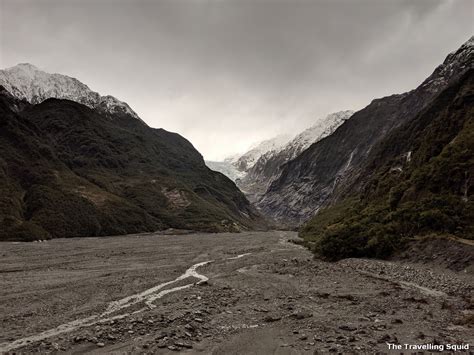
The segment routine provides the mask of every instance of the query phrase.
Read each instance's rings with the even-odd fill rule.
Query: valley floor
[[[171,353],[175,352],[213,354],[293,354],[321,352],[389,352],[387,343],[404,344],[470,344],[472,352],[474,344],[473,276],[472,268],[456,272],[436,267],[433,263],[415,264],[405,261],[388,262],[350,259],[335,263],[314,260],[308,251],[288,240],[296,238],[293,232],[250,232],[235,234],[147,235],[59,240],[37,243],[0,243],[0,352],[137,353]]]

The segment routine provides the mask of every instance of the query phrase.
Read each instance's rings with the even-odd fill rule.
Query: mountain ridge
[[[322,119],[317,120],[315,124],[304,130],[292,139],[278,150],[270,151],[262,155],[241,179],[237,180],[237,186],[244,192],[251,202],[256,202],[267,190],[273,181],[278,178],[284,164],[295,158],[311,145],[331,134],[344,122],[350,118],[354,112],[350,110],[346,110],[328,114]]]
[[[70,100],[49,98],[36,105],[17,98],[1,87],[0,94],[0,195],[0,240],[29,240],[68,237],[85,237],[148,232],[171,228],[219,232],[265,228],[265,223],[234,184],[228,178],[207,168],[201,155],[185,138],[162,129],[153,129],[125,113],[107,113]]]
[[[26,63],[21,63],[12,67],[0,70],[0,84],[9,92],[14,96],[20,99],[24,99],[30,103],[34,104],[38,104],[49,98],[68,99],[102,111],[111,114],[116,114],[120,113],[128,115],[143,122],[127,103],[121,101],[110,95],[102,96],[77,79],[66,75],[55,73],[51,74],[41,70],[32,64]]]
[[[358,177],[339,197],[335,203],[324,208],[303,226],[300,233],[311,246],[313,251],[326,258],[334,260],[350,257],[370,257],[385,258],[400,250],[415,237],[437,237],[474,239],[474,204],[472,198],[474,187],[472,179],[474,172],[474,69],[470,68],[456,82],[452,83],[440,93],[416,116],[393,130],[375,146],[367,162]]]
[[[263,197],[255,205],[266,215],[285,225],[295,227],[307,220],[322,207],[335,203],[341,194],[357,177],[362,167],[375,144],[386,136],[390,131],[416,116],[424,108],[443,90],[462,76],[473,64],[473,37],[457,50],[447,56],[441,65],[415,89],[402,94],[397,94],[373,100],[367,107],[355,113],[352,117],[337,128],[333,134],[316,143],[285,165],[279,178],[272,183]]]

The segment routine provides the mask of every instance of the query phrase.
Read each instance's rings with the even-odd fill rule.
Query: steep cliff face
[[[383,139],[394,129],[413,119],[423,109],[441,92],[457,80],[473,66],[474,58],[474,38],[472,38],[456,51],[448,55],[445,61],[417,88],[407,93],[377,99],[365,108],[357,112],[331,135],[313,145],[283,167],[280,177],[272,183],[262,198],[257,201],[257,205],[263,213],[284,224],[296,226],[307,220],[322,207],[335,203],[344,191],[356,181],[374,146]]]
[[[354,181],[340,192],[337,203],[323,209],[302,228],[301,234],[308,241],[313,243],[314,251],[330,259],[350,257],[386,257],[396,250],[403,248],[405,242],[416,236],[452,236],[474,239],[474,76],[472,68],[457,81],[444,90],[417,115],[393,130],[374,146],[367,160]]]
[[[265,224],[233,182],[223,175],[206,168],[202,157],[187,140],[177,134],[149,127],[126,112],[105,113],[99,108],[93,109],[71,100],[48,99],[36,105],[18,99],[2,88],[0,98],[0,239],[17,240],[57,237],[83,237],[153,231],[170,227],[210,231],[228,231],[260,227]]]
[[[283,165],[300,154],[312,144],[332,134],[340,125],[351,117],[354,112],[349,110],[330,114],[299,134],[287,143],[278,149],[271,150],[260,156],[244,176],[236,181],[239,188],[244,192],[251,202],[257,202],[267,190],[271,183],[279,177]]]

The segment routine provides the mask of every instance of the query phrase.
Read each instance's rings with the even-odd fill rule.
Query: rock
[[[401,324],[404,322],[400,319],[394,319],[390,322],[393,324]]]
[[[192,344],[185,342],[175,342],[174,345],[180,347],[191,349],[193,347]]]
[[[168,349],[174,351],[179,351],[179,348],[175,346],[171,345],[167,346]]]
[[[312,317],[314,315],[310,312],[304,311],[298,311],[291,314],[291,317],[298,320],[302,320],[303,319]]]
[[[307,340],[308,338],[308,336],[304,334],[302,334],[299,338],[299,340]]]
[[[158,348],[165,348],[167,345],[165,341],[159,341],[157,345]]]
[[[99,347],[103,347],[106,345],[102,342],[98,342],[96,345]]]
[[[203,323],[203,319],[199,318],[194,318],[194,322],[195,321],[199,323]]]
[[[339,326],[339,329],[347,331],[353,331],[357,330],[357,327],[350,325],[343,325]]]
[[[161,332],[156,336],[155,341],[157,341],[166,337],[168,335],[164,332]]]
[[[270,314],[266,316],[265,316],[263,320],[266,322],[273,322],[281,320],[281,316],[276,315],[272,315]]]
[[[390,335],[386,334],[382,336],[378,339],[378,343],[382,343],[389,342],[390,340]]]

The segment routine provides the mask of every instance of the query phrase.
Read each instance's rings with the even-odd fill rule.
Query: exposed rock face
[[[470,70],[457,81],[444,90],[414,118],[394,129],[383,139],[374,146],[356,179],[338,189],[336,203],[323,208],[300,229],[300,234],[313,246],[312,250],[320,256],[333,260],[354,257],[368,257],[385,258],[407,247],[407,241],[414,238],[428,242],[430,238],[442,237],[454,240],[474,239],[474,185],[472,179],[474,172],[474,70]],[[469,256],[459,264],[468,263]],[[469,245],[474,243],[464,242]]]
[[[395,128],[412,119],[449,85],[456,81],[474,65],[474,36],[456,51],[448,55],[445,61],[417,88],[407,93],[377,99],[365,108],[357,112],[331,135],[311,146],[297,157],[284,166],[279,178],[272,183],[263,197],[257,201],[257,206],[266,214],[283,223],[295,226],[300,224],[309,218],[323,206],[328,205],[336,201],[341,193],[356,180],[373,147]]]
[[[136,113],[126,103],[121,101],[110,95],[102,96],[96,92],[92,91],[89,87],[78,80],[65,75],[47,73],[28,63],[22,63],[12,67],[0,71],[0,84],[14,96],[20,99],[24,99],[33,104],[38,104],[49,98],[66,99],[80,103],[91,108],[95,108],[103,112],[111,114],[126,114],[137,119],[140,119]]]
[[[242,155],[238,157],[235,157],[225,160],[232,163],[239,171],[246,172],[248,171],[256,164],[260,157],[270,152],[275,152],[279,151],[284,148],[286,143],[291,139],[291,136],[285,135],[279,135],[279,136],[263,141],[256,145],[247,152]]]
[[[271,150],[262,155],[258,159],[242,178],[237,180],[237,184],[242,191],[246,194],[250,201],[255,202],[266,192],[271,183],[279,177],[283,165],[298,155],[314,143],[333,133],[341,124],[351,117],[353,111],[348,110],[330,114],[323,119],[317,121],[317,123],[302,132],[279,149]]]

